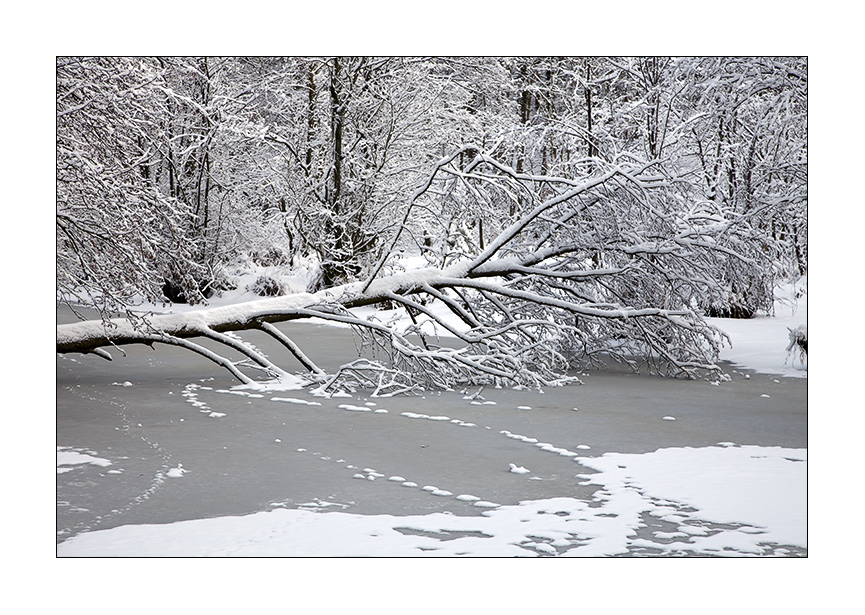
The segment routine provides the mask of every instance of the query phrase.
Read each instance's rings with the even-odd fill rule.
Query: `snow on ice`
[[[460,516],[442,513],[402,516],[282,509],[245,515],[186,521],[159,525],[132,525],[80,534],[58,546],[60,556],[441,556],[603,556],[634,552],[715,555],[778,555],[806,547],[805,450],[774,447],[734,446],[662,449],[648,454],[606,454],[602,457],[578,459],[579,463],[598,472],[587,476],[588,481],[601,487],[591,502],[562,497],[502,506],[464,494],[456,498],[486,509],[481,516]],[[638,532],[645,528],[644,514],[674,527],[652,533]],[[451,494],[430,485],[424,489],[445,497]],[[764,497],[768,489],[774,497]]]
[[[111,461],[107,459],[96,457],[94,451],[86,451],[69,447],[64,447],[58,446],[56,454],[57,456],[57,474],[65,473],[72,470],[74,466],[82,464],[90,464],[102,467],[106,467],[112,465]]]

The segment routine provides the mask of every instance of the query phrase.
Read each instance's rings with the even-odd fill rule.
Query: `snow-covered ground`
[[[607,453],[597,458],[572,456],[573,472],[588,484],[601,486],[590,501],[561,497],[502,506],[492,502],[476,502],[485,507],[480,516],[459,516],[440,512],[424,515],[364,515],[312,506],[297,509],[278,509],[246,515],[193,520],[160,525],[130,525],[82,533],[58,545],[59,556],[547,556],[600,556],[626,553],[656,555],[801,555],[807,550],[807,450],[719,443],[713,446],[664,448],[645,454]],[[779,300],[775,316],[743,321],[714,319],[713,323],[730,335],[733,344],[720,358],[759,372],[804,378],[808,371],[787,355],[788,329],[807,323],[807,295],[794,302]],[[105,463],[84,451],[58,450],[58,471],[74,463]],[[439,490],[444,495],[468,500],[476,496]],[[529,474],[530,470],[511,464],[511,470]]]
[[[807,377],[807,358],[802,362],[797,352],[789,354],[786,349],[790,341],[789,332],[807,324],[807,291],[807,277],[794,284],[786,284],[776,289],[774,316],[762,315],[750,320],[708,318],[709,322],[729,335],[733,344],[722,349],[720,358],[736,365],[762,373],[777,374],[788,377]]]

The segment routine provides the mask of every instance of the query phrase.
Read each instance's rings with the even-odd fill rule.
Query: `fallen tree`
[[[518,172],[472,147],[465,147],[439,161],[425,183],[410,197],[385,251],[367,279],[310,294],[303,293],[177,314],[159,314],[58,325],[57,353],[93,353],[109,359],[107,348],[139,343],[175,345],[200,354],[229,370],[236,379],[250,385],[249,366],[261,370],[270,378],[285,376],[287,371],[233,333],[256,328],[278,340],[303,367],[310,383],[320,383],[325,389],[371,387],[378,396],[424,388],[493,383],[505,386],[552,386],[578,381],[568,370],[611,356],[636,368],[645,363],[662,374],[691,377],[703,372],[721,374],[715,360],[724,336],[695,312],[702,299],[727,292],[720,280],[732,276],[758,295],[772,289],[767,244],[750,226],[751,215],[731,216],[710,208],[708,203],[692,204],[678,182],[664,174],[659,163],[642,163],[627,159],[611,164],[589,158],[582,163],[582,178],[533,176]],[[416,235],[412,221],[441,215],[446,208],[462,207],[461,215],[467,219],[494,201],[501,212],[503,200],[510,203],[511,217],[500,221],[495,238],[487,244],[480,233],[475,243],[444,241],[438,246],[417,242],[428,254],[429,268],[385,274],[397,244]],[[350,325],[371,355],[346,364],[336,374],[326,375],[276,323],[315,317]],[[385,302],[405,308],[414,324],[405,330],[351,313],[352,308]],[[207,338],[243,354],[245,360],[236,363],[192,340]],[[460,348],[445,346],[442,339],[460,339]],[[446,307],[448,318],[432,308],[436,302]],[[470,158],[462,167],[455,162]]]

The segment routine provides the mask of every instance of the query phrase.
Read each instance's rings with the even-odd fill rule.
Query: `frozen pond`
[[[350,397],[320,398],[305,390],[241,391],[222,369],[189,352],[163,346],[153,349],[131,346],[109,363],[95,356],[70,355],[57,357],[57,538],[59,555],[798,555],[806,553],[807,380],[730,369],[731,382],[683,381],[608,371],[581,376],[586,385],[534,392],[491,389],[433,393],[418,397],[372,398],[362,392]],[[283,325],[323,368],[330,370],[356,356],[349,331],[315,324]],[[285,355],[262,336],[242,334],[277,361]]]

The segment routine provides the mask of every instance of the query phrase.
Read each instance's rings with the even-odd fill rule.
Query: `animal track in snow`
[[[116,399],[106,398],[100,395],[100,399],[73,389],[69,389],[75,394],[85,399],[98,403],[106,403],[116,408],[116,415],[121,421],[121,426],[114,429],[135,440],[139,440],[152,449],[161,459],[161,468],[155,471],[147,487],[139,491],[137,495],[130,500],[124,505],[88,520],[77,523],[75,526],[61,530],[62,532],[74,535],[83,530],[88,531],[96,529],[104,522],[120,514],[127,512],[136,506],[148,500],[152,495],[158,491],[165,482],[166,477],[173,477],[172,471],[186,472],[179,463],[177,468],[169,468],[168,462],[172,456],[159,443],[149,439],[141,429],[133,429],[126,404]]]
[[[374,468],[366,467],[361,471],[357,471],[357,466],[351,465],[345,465],[347,469],[355,470],[351,477],[360,480],[366,480],[372,482],[379,478],[385,477],[385,474],[376,471]],[[466,494],[461,494],[454,498],[460,501],[469,503],[475,506],[485,508],[496,508],[501,505],[483,500],[477,496]],[[422,490],[438,497],[450,497],[454,495],[452,491],[440,488],[434,485],[425,485]],[[390,482],[399,483],[402,487],[414,488],[418,487],[418,483],[408,480],[404,477],[399,475],[392,475],[386,479]],[[331,457],[325,456],[318,452],[313,452],[312,455],[317,456],[322,460],[331,460]],[[296,452],[309,452],[304,448],[298,448]],[[347,462],[341,458],[336,461],[342,464]]]
[[[192,383],[186,386],[181,394],[185,398],[187,402],[192,404],[194,407],[199,408],[199,412],[207,414],[211,418],[221,418],[227,415],[225,413],[213,411],[206,403],[198,399],[197,389],[213,391],[211,387],[202,386]],[[229,392],[220,390],[215,392]]]

